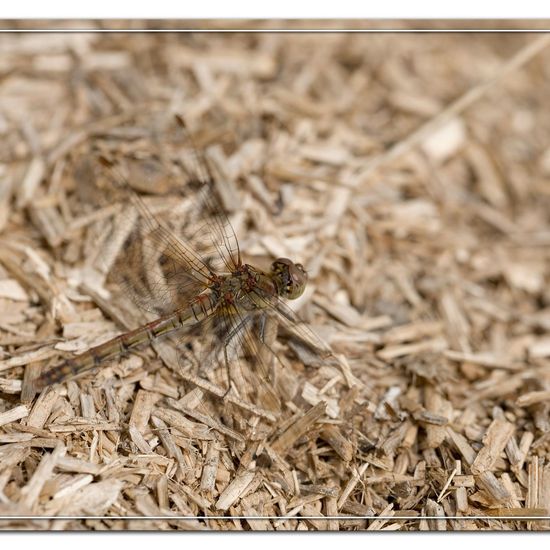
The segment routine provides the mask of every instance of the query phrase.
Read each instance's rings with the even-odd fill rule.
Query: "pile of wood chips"
[[[550,37],[543,34],[151,33],[0,34],[0,514],[1,529],[315,530],[550,530],[550,439]],[[306,265],[311,282],[296,307],[300,316],[332,347],[337,362],[324,362],[283,333],[276,348],[287,365],[277,385],[285,407],[274,417],[224,398],[223,383],[210,385],[180,371],[170,358],[171,342],[133,353],[77,380],[50,387],[34,398],[25,389],[32,373],[69,353],[79,353],[141,323],[140,312],[106,293],[114,289],[91,268],[106,251],[96,233],[116,220],[117,204],[101,205],[77,168],[104,143],[125,156],[150,129],[145,121],[156,114],[181,114],[224,176],[232,221],[246,256],[290,257]],[[136,179],[131,185],[169,221],[178,217],[177,196],[159,196]],[[66,22],[58,27],[125,27],[124,23]],[[217,21],[200,27],[228,27]]]

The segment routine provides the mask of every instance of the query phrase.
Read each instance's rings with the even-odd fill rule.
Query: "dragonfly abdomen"
[[[125,333],[92,348],[81,354],[68,359],[61,364],[41,374],[35,382],[36,389],[40,390],[50,385],[78,375],[114,358],[125,355],[130,351],[141,346],[153,343],[157,340],[186,326],[191,322],[195,322],[205,315],[207,308],[196,311],[196,307],[193,305],[185,310],[176,311],[170,315],[156,320],[132,331]]]

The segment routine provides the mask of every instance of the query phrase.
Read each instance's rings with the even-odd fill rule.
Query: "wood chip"
[[[347,462],[351,460],[353,456],[353,447],[349,440],[344,437],[337,427],[328,425],[320,431],[320,437],[326,441],[343,460]]]
[[[246,471],[234,478],[234,479],[221,494],[216,503],[216,508],[219,510],[226,510],[236,502],[254,479],[255,473],[251,471]]]
[[[16,301],[23,301],[27,302],[28,298],[27,294],[23,288],[16,280],[10,279],[4,279],[0,281],[0,298],[7,298]]]
[[[48,480],[56,465],[58,459],[64,455],[66,451],[66,447],[62,444],[58,444],[52,453],[43,457],[40,463],[37,467],[28,483],[21,490],[21,503],[30,509],[34,508],[39,495],[44,485]]]
[[[37,428],[43,428],[52,411],[54,405],[58,397],[58,393],[56,388],[48,388],[40,394],[30,412],[25,425]]]
[[[495,419],[489,427],[483,439],[484,445],[479,451],[472,464],[472,473],[477,474],[492,470],[499,456],[514,433],[514,425],[504,420]]]
[[[516,401],[516,404],[521,407],[527,407],[534,404],[547,402],[550,401],[550,390],[546,391],[535,391],[526,393],[518,397]]]
[[[0,414],[0,426],[2,426],[21,419],[27,417],[29,414],[29,407],[26,405],[21,405]]]
[[[214,489],[219,463],[219,449],[216,441],[212,441],[208,443],[208,449],[206,455],[201,478],[201,490],[210,492]]]
[[[138,431],[143,432],[146,428],[154,405],[155,399],[159,397],[149,391],[138,390],[136,395],[132,412],[129,422],[130,426],[134,426]]]
[[[288,450],[296,440],[306,433],[309,428],[326,412],[326,405],[323,401],[310,408],[306,413],[301,416],[279,436],[271,446],[275,452],[281,454]]]

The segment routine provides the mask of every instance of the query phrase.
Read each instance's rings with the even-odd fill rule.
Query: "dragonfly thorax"
[[[265,308],[274,303],[278,298],[278,290],[276,285],[269,274],[262,272],[247,264],[243,264],[237,269],[229,275],[221,276],[214,290],[215,294],[215,300],[218,304],[229,308],[234,307],[248,311]]]

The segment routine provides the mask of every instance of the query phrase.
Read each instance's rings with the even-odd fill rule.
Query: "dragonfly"
[[[274,320],[287,326],[305,343],[326,353],[327,347],[285,302],[301,297],[308,282],[308,275],[302,264],[283,257],[274,260],[269,269],[261,269],[245,262],[235,233],[218,196],[219,175],[205,153],[195,143],[182,117],[176,116],[177,124],[185,139],[188,163],[181,161],[181,166],[190,186],[198,186],[199,194],[193,201],[186,239],[182,238],[150,209],[140,195],[133,190],[120,163],[102,155],[98,156],[98,166],[109,175],[111,185],[122,194],[126,209],[125,218],[131,220],[131,226],[114,269],[115,280],[140,309],[159,316],[155,319],[133,330],[121,334],[80,354],[71,356],[40,374],[34,383],[37,391],[82,374],[104,363],[126,355],[139,347],[153,344],[161,338],[176,334],[182,364],[188,365],[195,362],[201,370],[221,367],[226,374],[227,393],[243,388],[243,379],[248,375],[248,392],[257,385],[263,386],[262,395],[267,396],[268,408],[275,410],[280,408],[280,401],[271,386],[272,363],[281,361],[273,348],[272,326]]]

